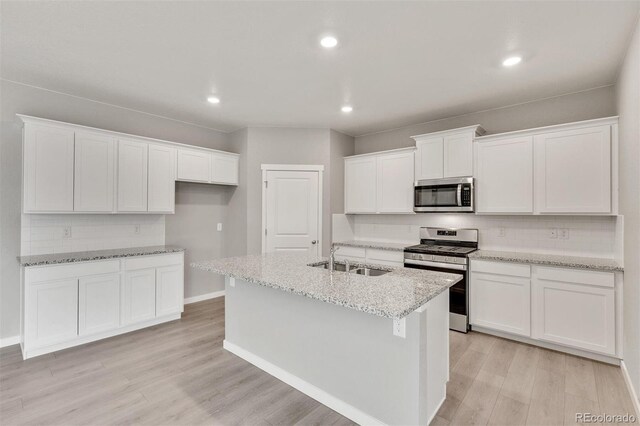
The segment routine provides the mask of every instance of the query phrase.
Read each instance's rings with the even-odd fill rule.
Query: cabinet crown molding
[[[416,146],[410,146],[412,147],[401,148],[389,150],[372,152],[368,153],[360,154],[349,156],[343,157],[344,159],[348,159],[366,157],[389,154],[407,152],[411,152],[416,150]]]
[[[417,141],[420,140],[427,139],[439,136],[449,135],[468,132],[472,131],[475,133],[474,136],[479,136],[483,135],[487,132],[480,124],[458,128],[440,131],[417,135],[411,136],[411,138]]]
[[[63,128],[102,134],[119,138],[132,138],[138,140],[173,146],[177,148],[205,150],[225,155],[236,157],[240,157],[240,154],[200,146],[181,143],[154,138],[129,134],[121,132],[87,126],[71,123],[37,117],[21,114],[15,114],[25,124],[29,123],[38,124]]]
[[[520,136],[531,136],[539,134],[565,130],[568,129],[577,129],[585,127],[591,127],[601,125],[613,125],[618,124],[618,116],[612,116],[600,118],[559,124],[519,130],[480,136],[475,138],[475,142],[480,142],[490,140],[515,137]]]

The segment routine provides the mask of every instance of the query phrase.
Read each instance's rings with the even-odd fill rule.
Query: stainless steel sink
[[[385,270],[381,269],[364,267],[351,267],[350,273],[361,275],[370,276],[381,276],[391,271]],[[337,263],[337,261],[334,265],[334,270],[340,272],[346,272],[346,265],[342,263]],[[313,267],[325,269],[329,269],[329,265],[327,261],[319,264],[309,265]]]

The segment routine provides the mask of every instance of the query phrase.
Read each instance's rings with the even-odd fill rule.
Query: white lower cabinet
[[[156,294],[155,307],[157,316],[166,315],[183,311],[183,269],[181,265],[161,267],[156,269]]]
[[[85,335],[115,329],[120,326],[120,275],[116,273],[104,275],[83,277],[79,278],[78,289],[79,300],[78,303],[78,335]]]
[[[616,355],[616,330],[615,295],[613,273],[603,273],[588,271],[578,271],[577,275],[570,270],[551,268],[538,268],[533,284],[532,298],[533,304],[532,318],[534,338],[589,351],[610,355]],[[588,272],[605,279],[598,285],[591,284],[579,276],[580,272]]]
[[[154,268],[135,271],[125,273],[125,279],[123,301],[123,324],[130,324],[145,321],[156,317],[156,272]]]
[[[25,359],[179,318],[183,308],[183,285],[184,263],[183,253],[165,254],[55,265],[22,267],[23,302],[21,308],[22,322],[24,326],[22,333],[22,352]]]
[[[404,263],[404,252],[400,251],[380,249],[360,247],[344,246],[338,246],[338,251],[335,252],[335,259],[339,261],[349,260],[351,262],[373,264],[395,267],[402,267]]]
[[[25,309],[26,313],[25,324],[25,334],[24,339],[28,341],[29,345],[42,346],[54,344],[76,338],[78,333],[78,282],[77,277],[57,280],[37,282],[28,286],[25,293]]]
[[[472,272],[470,286],[470,324],[480,326],[524,336],[530,336],[530,269],[528,265],[517,265],[523,268],[505,268],[503,264],[491,262],[471,261],[471,268]],[[480,271],[492,271],[490,274]]]
[[[619,332],[617,323],[620,285],[613,272],[606,272],[577,269],[476,260],[472,260],[470,279],[470,322],[472,326],[525,337],[529,343],[544,342],[559,350],[563,347],[599,355],[619,357],[617,342]]]

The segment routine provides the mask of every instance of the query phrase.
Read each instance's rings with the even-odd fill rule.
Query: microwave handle
[[[462,206],[461,192],[462,190],[462,184],[458,184],[457,187],[457,191],[456,196],[457,206]]]

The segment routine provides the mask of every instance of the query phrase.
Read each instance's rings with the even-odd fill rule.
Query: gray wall
[[[620,212],[624,217],[624,350],[624,360],[636,392],[640,395],[640,22],[637,26],[620,73],[617,85],[617,108],[619,116],[619,146]]]
[[[409,137],[414,135],[450,129],[477,124],[481,124],[489,134],[537,127],[616,115],[616,101],[614,85],[591,90],[518,105],[489,110],[400,128],[372,134],[355,137],[355,150],[358,154],[412,146],[416,142]]]
[[[330,129],[330,167],[331,213],[344,213],[344,163],[343,158],[346,156],[354,155],[355,151],[355,138]]]
[[[247,132],[246,169],[247,215],[246,230],[247,234],[247,254],[256,254],[261,252],[262,244],[262,177],[261,164],[302,164],[323,165],[325,169],[323,180],[323,251],[327,252],[330,239],[330,191],[329,168],[330,161],[329,148],[329,129],[266,128],[249,128]]]
[[[16,258],[20,251],[21,167],[21,127],[14,114],[19,113],[139,135],[225,150],[230,148],[228,135],[214,130],[160,117],[5,81],[0,81],[0,88],[0,143],[0,241],[1,268],[0,273],[0,338],[12,337],[19,333],[19,269]],[[233,189],[216,185],[178,184],[176,198],[176,215],[166,215],[166,243],[184,245],[187,249],[186,260],[207,258],[213,255],[224,255],[224,233],[214,232],[216,222],[224,222],[229,216],[225,202],[232,197]],[[188,270],[185,292],[186,296],[222,289],[222,282],[208,274],[193,274]]]

